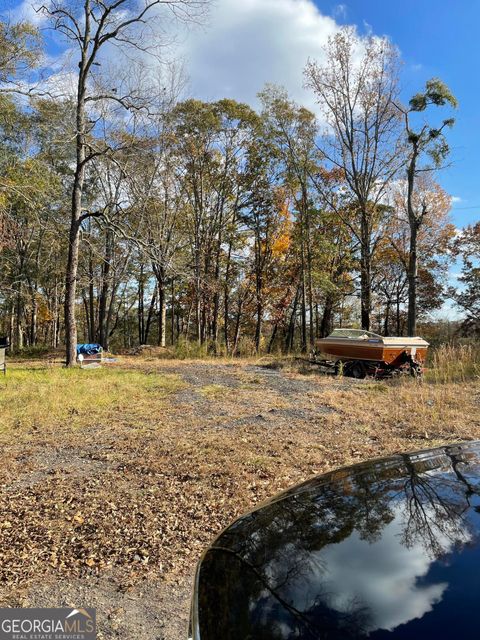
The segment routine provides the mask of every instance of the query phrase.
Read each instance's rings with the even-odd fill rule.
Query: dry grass
[[[480,344],[476,343],[467,345],[443,345],[433,350],[431,356],[431,369],[427,372],[426,380],[437,383],[460,382],[464,382],[472,380],[480,380]]]
[[[466,365],[461,376],[451,373],[446,382],[431,373],[423,383],[412,379],[380,382],[321,376],[313,368],[310,375],[300,374],[291,363],[280,370],[255,366],[254,361],[184,361],[131,358],[101,369],[70,371],[18,363],[0,383],[0,440],[3,446],[0,473],[0,602],[11,605],[30,603],[42,585],[79,581],[86,585],[109,576],[109,590],[139,589],[143,578],[172,581],[190,575],[204,546],[238,514],[296,482],[335,467],[400,451],[424,448],[455,440],[480,438],[480,389],[476,379],[467,379]],[[126,637],[113,634],[107,619],[100,622],[106,637]],[[189,611],[186,593],[185,618]]]

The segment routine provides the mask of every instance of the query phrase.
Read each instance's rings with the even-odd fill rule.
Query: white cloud
[[[9,19],[13,22],[27,21],[36,26],[40,26],[44,22],[46,18],[43,12],[37,9],[43,5],[47,7],[51,4],[48,0],[45,2],[35,2],[32,0],[24,0],[9,12]]]
[[[408,550],[398,543],[398,532],[392,527],[387,527],[380,542],[375,545],[362,541],[356,532],[348,540],[348,544],[341,543],[329,546],[322,557],[334,577],[326,583],[326,588],[331,595],[330,606],[338,611],[348,612],[353,601],[365,607],[369,614],[368,631],[372,632],[378,629],[391,630],[416,618],[420,618],[442,599],[447,583],[440,583],[423,585],[419,584],[419,579],[427,575],[431,562],[419,544]]]
[[[334,7],[333,11],[333,15],[337,18],[342,19],[346,19],[347,15],[347,6],[344,4],[339,4]]]
[[[369,612],[367,631],[372,632],[379,629],[392,630],[400,625],[422,616],[440,602],[448,585],[444,582],[422,581],[429,571],[434,558],[430,556],[419,540],[408,546],[401,542],[405,531],[404,512],[405,504],[401,503],[396,507],[394,520],[383,529],[381,539],[374,544],[361,539],[357,531],[342,542],[325,547],[319,555],[319,560],[326,569],[324,589],[329,595],[329,606],[338,611],[349,612],[353,603]],[[449,552],[455,543],[464,544],[472,538],[461,520],[451,522],[446,518],[441,529],[434,526],[436,541],[445,553]],[[435,522],[432,510],[424,505],[426,517],[430,523]]]
[[[463,199],[461,197],[457,196],[452,196],[452,202],[453,204],[457,204],[463,202]]]
[[[329,36],[336,32],[339,26],[333,18],[323,15],[311,0],[219,0],[213,8],[209,23],[204,29],[189,30],[180,46],[180,52],[185,61],[190,79],[190,92],[196,97],[206,100],[213,100],[228,97],[257,106],[256,95],[267,82],[284,86],[293,98],[311,108],[315,105],[314,97],[303,88],[303,70],[308,58],[322,59],[322,48]]]
[[[189,78],[188,94],[208,101],[228,97],[258,106],[257,94],[268,82],[284,86],[293,99],[316,111],[318,110],[312,92],[303,88],[303,71],[309,57],[320,61],[323,56],[323,48],[329,37],[341,28],[334,17],[323,15],[312,0],[216,0],[212,6],[210,16],[205,25],[189,27],[179,33],[179,25],[169,22],[166,12],[161,12],[156,39],[160,41],[168,41],[175,36],[176,43],[171,54],[175,59],[182,61]],[[9,13],[12,20],[28,19],[38,25],[45,17],[31,6],[41,4],[40,0],[23,0]],[[332,13],[340,19],[345,17],[346,6],[338,3]],[[145,58],[146,65],[150,65],[152,61]],[[118,50],[112,57],[119,58]],[[113,53],[109,48],[108,57]]]

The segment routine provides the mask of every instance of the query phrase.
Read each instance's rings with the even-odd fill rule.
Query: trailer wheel
[[[416,363],[411,363],[410,366],[410,375],[415,378],[421,378],[423,375],[423,371],[421,367],[421,366]]]
[[[357,379],[364,379],[366,376],[366,369],[364,363],[361,361],[352,361],[345,364],[345,372],[347,376]]]

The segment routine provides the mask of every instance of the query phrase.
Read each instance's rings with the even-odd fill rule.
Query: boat
[[[384,370],[390,370],[405,368],[417,373],[421,372],[425,363],[429,343],[419,337],[385,337],[369,331],[349,328],[345,329],[340,328],[334,330],[330,335],[316,342],[316,354],[321,354],[326,360],[335,362],[338,369],[339,363],[344,363],[344,367],[355,377],[363,377],[374,367]]]

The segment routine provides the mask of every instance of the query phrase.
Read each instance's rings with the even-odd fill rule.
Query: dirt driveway
[[[123,359],[101,378],[106,397],[116,397],[115,403],[97,399],[96,406],[81,405],[67,395],[48,415],[24,416],[19,395],[18,418],[1,431],[2,463],[0,474],[0,604],[4,606],[96,606],[100,638],[131,640],[176,640],[185,639],[193,571],[202,550],[235,516],[284,488],[330,468],[397,451],[431,446],[442,442],[480,437],[479,400],[468,386],[447,391],[430,388],[417,389],[307,375],[244,363]],[[410,404],[408,415],[391,407],[398,402]]]

